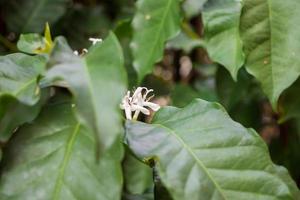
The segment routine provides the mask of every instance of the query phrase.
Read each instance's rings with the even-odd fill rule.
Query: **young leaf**
[[[4,151],[2,166],[0,185],[0,200],[7,200],[11,199],[20,200],[45,199],[98,199],[113,200],[120,199],[122,186],[122,181],[121,168],[120,164],[122,152],[120,145],[115,143],[113,148],[97,163],[95,159],[95,147],[96,143],[92,132],[89,131],[77,121],[73,115],[69,98],[65,98],[59,97],[54,100],[45,106],[41,114],[32,124],[24,126],[17,132],[15,137],[8,143]]]
[[[263,200],[270,199],[279,199],[292,200],[299,199],[299,192],[296,185],[289,176],[287,170],[273,164],[269,156],[267,147],[260,137],[251,129],[247,129],[232,120],[220,105],[215,103],[211,103],[201,100],[195,100],[185,108],[181,109],[169,107],[163,109],[155,116],[153,124],[147,124],[139,122],[127,121],[126,126],[126,140],[129,146],[139,158],[145,160],[153,159],[162,181],[169,191],[175,200],[190,199],[188,200],[209,199],[259,199]]]
[[[41,32],[44,26],[45,22],[52,24],[58,20],[65,12],[67,5],[71,0],[25,0],[27,1],[19,0],[12,0],[3,5],[6,6],[4,10],[4,14],[7,24],[6,24],[9,30],[18,33]]]
[[[121,48],[115,36],[112,32],[106,40],[93,46],[87,55],[82,58],[73,54],[73,52],[61,38],[58,38],[51,57],[50,58],[51,67],[47,73],[47,78],[54,81],[54,84],[62,85],[68,87],[72,93],[74,97],[75,108],[79,121],[88,127],[91,131],[95,133],[98,139],[100,154],[109,148],[119,138],[122,131],[122,126],[119,105],[124,94],[125,94],[127,81],[122,52]]]
[[[40,56],[30,56],[23,54],[17,53],[9,55],[0,57],[0,141],[5,142],[11,135],[14,129],[18,126],[26,122],[33,120],[38,113],[41,105],[39,101],[40,99],[40,89],[38,85],[38,78],[40,74],[44,71],[46,61],[44,57]]]
[[[212,0],[207,2],[204,7],[203,16],[204,25],[205,31],[205,35],[206,47],[210,57],[215,61],[223,65],[228,69],[232,76],[236,80],[237,78],[237,74],[239,70],[242,66],[244,62],[245,57],[242,48],[243,48],[241,39],[239,31],[240,22],[240,18],[242,7],[240,0]]]
[[[270,100],[274,109],[276,109],[277,101],[282,91],[289,87],[298,77],[300,73],[300,57],[297,55],[300,50],[300,42],[299,38],[300,32],[299,24],[300,12],[297,11],[300,9],[300,1],[288,0],[284,1],[278,0],[244,0],[241,21],[241,30],[245,53],[247,58],[245,63],[247,71],[258,79],[261,83],[264,91]]]
[[[33,33],[25,34],[21,34],[17,44],[18,49],[26,53],[33,54],[39,54],[50,53],[53,47],[53,43],[49,25],[50,24],[46,23],[44,34],[44,37],[43,37],[39,34]]]
[[[180,30],[180,22],[181,18],[180,13],[180,0],[161,0],[157,1],[149,0],[139,0],[136,5],[137,7],[137,12],[134,17],[132,25],[134,30],[133,34],[133,38],[131,46],[133,52],[134,62],[133,64],[135,69],[137,70],[139,82],[143,79],[145,75],[151,72],[153,67],[155,63],[161,59],[163,55],[164,45],[167,40],[175,36]]]

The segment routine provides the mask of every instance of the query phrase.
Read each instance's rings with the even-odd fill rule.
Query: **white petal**
[[[137,105],[133,105],[131,106],[132,110],[133,111],[137,111],[137,110],[142,112],[143,114],[148,115],[150,114],[150,111],[147,109],[141,106]]]
[[[132,115],[130,107],[126,107],[125,110],[126,119],[132,120],[130,119],[132,119]]]
[[[148,107],[152,109],[154,111],[158,111],[160,108],[161,107],[157,104],[150,102],[144,102],[144,104],[143,105]]]
[[[141,95],[141,93],[144,88],[142,87],[138,87],[134,92],[132,96],[132,98],[137,98],[140,93]]]

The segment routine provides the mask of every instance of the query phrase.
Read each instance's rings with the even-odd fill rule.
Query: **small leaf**
[[[89,131],[77,121],[73,115],[69,98],[60,96],[53,99],[43,110],[37,119],[31,124],[23,127],[17,132],[15,137],[9,142],[4,150],[0,183],[0,199],[5,200],[60,199],[64,200],[75,199],[96,199],[115,200],[120,199],[122,186],[121,166],[120,165],[122,152],[119,144],[115,143],[113,148],[97,163],[95,159],[95,147],[96,143],[92,132]]]
[[[272,163],[266,145],[253,129],[247,129],[230,119],[223,107],[215,103],[211,103],[198,99],[193,102],[183,109],[169,107],[161,109],[156,115],[152,124],[147,124],[140,122],[126,121],[126,139],[127,143],[132,150],[141,160],[145,158],[153,158],[162,181],[170,192],[174,200],[225,199],[259,199],[263,200],[270,199],[279,199],[292,200],[299,199],[300,195],[296,185],[289,176],[287,170],[283,168],[279,168]]]
[[[30,54],[46,54],[50,53],[52,49],[54,44],[53,43],[49,25],[50,24],[46,23],[44,35],[44,37],[41,36],[41,35],[33,33],[25,34],[21,34],[17,44],[19,50]]]
[[[240,0],[210,0],[205,5],[203,13],[203,18],[205,31],[205,35],[206,47],[209,54],[212,60],[217,62],[225,66],[230,72],[233,78],[236,80],[238,71],[242,66],[244,62],[245,57],[242,48],[243,48],[241,39],[239,31],[240,22],[240,18],[242,7]]]
[[[99,144],[97,149],[102,153],[107,150],[119,139],[122,132],[122,126],[119,106],[123,96],[126,91],[127,79],[124,64],[122,50],[116,38],[112,32],[104,41],[95,45],[90,48],[89,53],[83,57],[76,56],[67,44],[62,38],[58,38],[54,47],[50,60],[50,68],[46,76],[49,82],[53,81],[52,85],[57,85],[66,87],[70,90],[74,97],[75,109],[79,121],[95,133]],[[46,84],[47,80],[43,82]]]
[[[141,82],[145,75],[151,72],[153,68],[155,63],[160,60],[163,56],[164,46],[165,42],[175,36],[180,30],[180,23],[181,19],[180,12],[180,0],[161,0],[157,1],[149,0],[139,0],[136,4],[137,8],[137,12],[134,17],[132,25],[134,30],[133,34],[133,38],[131,46],[133,53],[134,62],[133,64],[135,69],[137,70],[139,83]]]
[[[277,101],[282,91],[289,87],[299,76],[300,72],[300,57],[297,55],[300,51],[300,42],[299,38],[300,32],[299,24],[300,14],[298,11],[300,8],[300,1],[290,0],[283,1],[279,0],[244,0],[241,21],[241,31],[246,57],[246,61],[245,65],[248,72],[258,79],[261,83],[264,91],[267,95],[272,104],[273,107],[276,111],[277,105]]]

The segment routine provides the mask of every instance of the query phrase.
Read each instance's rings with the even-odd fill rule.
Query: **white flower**
[[[161,108],[160,107],[159,105],[151,102],[149,102],[153,96],[147,97],[149,93],[153,92],[153,90],[152,89],[148,89],[145,87],[138,87],[134,92],[132,96],[130,96],[130,91],[128,91],[126,95],[124,97],[120,106],[125,112],[126,118],[130,120],[132,119],[132,112],[135,112],[133,118],[135,120],[137,119],[140,112],[141,112],[146,115],[149,115],[150,113],[149,109],[152,109],[153,111],[157,111]]]
[[[79,54],[79,53],[76,49],[73,53],[78,56]]]
[[[100,38],[89,38],[89,41],[93,42],[92,43],[92,45],[94,45],[98,43],[98,42],[102,42],[102,39]]]

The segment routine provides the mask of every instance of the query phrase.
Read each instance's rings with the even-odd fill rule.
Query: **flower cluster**
[[[158,111],[160,107],[159,105],[151,102],[149,102],[153,96],[153,95],[147,98],[148,95],[153,91],[152,89],[148,89],[145,87],[138,87],[134,92],[132,96],[130,96],[130,91],[128,91],[126,95],[124,97],[120,106],[125,112],[126,118],[130,120],[133,119],[136,120],[137,119],[140,112],[141,112],[146,115],[149,115],[150,113],[149,109],[151,109],[154,111]],[[132,112],[134,112],[134,115],[132,119],[132,117]]]

